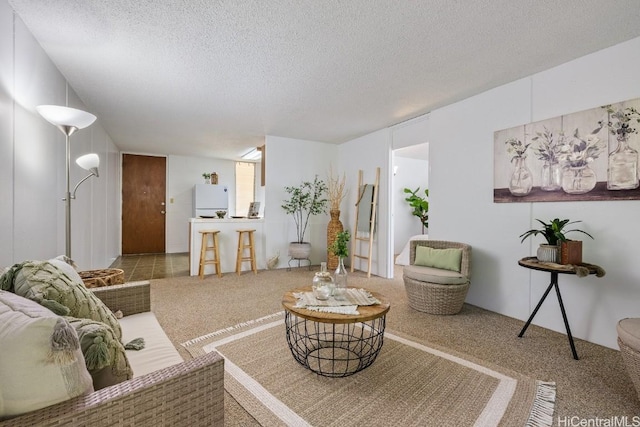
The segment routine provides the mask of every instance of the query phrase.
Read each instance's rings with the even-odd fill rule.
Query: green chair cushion
[[[460,272],[461,268],[462,250],[456,248],[440,249],[436,249],[426,246],[416,246],[414,265],[428,267],[443,269],[453,271]]]
[[[411,265],[403,266],[403,276],[418,281],[442,285],[460,285],[469,283],[469,279],[458,272],[442,269],[430,267]]]

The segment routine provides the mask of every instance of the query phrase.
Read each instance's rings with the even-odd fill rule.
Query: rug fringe
[[[555,382],[549,382],[537,381],[536,396],[528,419],[526,425],[528,427],[545,427],[552,426],[553,422],[553,416],[555,407],[556,391],[556,386]]]
[[[266,321],[274,318],[283,316],[285,311],[281,311],[260,318],[241,323],[216,331],[210,333],[193,339],[181,344],[185,348],[198,343],[209,338],[233,331],[242,328]]]

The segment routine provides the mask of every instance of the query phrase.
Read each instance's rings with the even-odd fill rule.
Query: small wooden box
[[[572,264],[574,265],[582,263],[582,241],[572,240],[568,240],[565,242],[561,242],[561,246],[560,251],[561,251],[560,260],[561,260],[560,264],[566,265],[568,264]]]

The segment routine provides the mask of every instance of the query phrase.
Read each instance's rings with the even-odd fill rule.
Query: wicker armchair
[[[403,273],[403,278],[410,308],[431,314],[445,315],[456,314],[460,312],[464,303],[470,285],[471,265],[471,246],[463,243],[433,240],[415,240],[410,242],[409,266],[405,266]],[[436,249],[458,248],[462,250],[462,256],[460,268],[460,272],[456,272],[428,267],[415,266],[416,250],[417,246],[426,246]]]
[[[224,360],[216,351],[127,381],[38,410],[0,422],[0,427],[55,426],[136,426],[222,426],[224,422]],[[122,310],[125,316],[150,310],[150,291],[149,282],[136,282],[127,284],[92,289],[112,310],[117,309]]]

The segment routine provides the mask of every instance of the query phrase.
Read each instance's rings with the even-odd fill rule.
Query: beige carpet
[[[295,362],[286,343],[282,312],[277,314],[203,336],[182,344],[195,357],[215,350],[225,357],[225,388],[261,425],[332,426],[440,426],[444,425],[467,426],[521,425],[540,426],[552,426],[555,395],[555,384],[541,383],[512,372],[452,354],[444,349],[436,349],[387,330],[383,346],[375,362],[364,370],[346,378],[327,378],[316,375]]]
[[[581,360],[573,360],[565,335],[532,325],[523,338],[516,337],[525,322],[468,305],[457,316],[436,316],[418,312],[408,307],[402,280],[401,267],[395,270],[396,279],[390,280],[373,276],[367,280],[365,273],[357,272],[349,275],[349,285],[364,287],[384,294],[391,303],[391,309],[387,316],[387,330],[404,334],[418,342],[425,342],[539,380],[556,382],[557,392],[555,418],[574,417],[591,418],[596,417],[633,416],[640,413],[640,404],[625,369],[618,351],[576,339],[576,346]],[[206,277],[203,281],[196,277],[185,277],[152,280],[152,308],[174,344],[184,358],[193,357],[180,344],[199,336],[281,311],[281,296],[289,289],[311,283],[314,272],[302,269],[261,271],[256,275],[245,273],[241,276],[226,274],[222,278]],[[250,415],[228,394],[225,403],[226,425],[233,426],[257,425]]]

